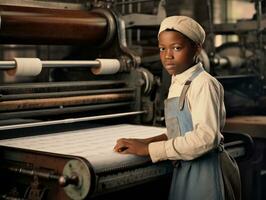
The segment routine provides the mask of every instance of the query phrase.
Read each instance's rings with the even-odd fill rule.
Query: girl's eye
[[[174,47],[174,51],[180,51],[181,49],[181,47]]]
[[[159,47],[159,51],[161,52],[165,50],[165,48],[161,47]]]

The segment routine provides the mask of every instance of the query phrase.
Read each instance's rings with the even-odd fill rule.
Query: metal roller
[[[132,92],[135,90],[132,88],[117,88],[119,89],[113,88],[115,89],[107,89],[89,90],[71,91],[65,91],[61,92],[57,91],[58,92],[38,93],[19,94],[15,94],[5,95],[0,96],[0,101],[18,100],[27,99],[31,99],[50,98],[62,97],[79,96],[83,95],[102,94],[116,93],[128,92]],[[0,91],[1,93],[1,89]]]
[[[0,5],[0,39],[2,44],[55,44],[79,44],[95,46],[102,46],[112,40],[116,28],[113,16],[109,11],[105,10],[84,11],[80,10],[69,10],[43,9],[29,12],[27,9],[15,11],[15,9],[8,9]]]
[[[83,105],[105,103],[120,102],[125,101],[129,101],[134,99],[134,93],[113,93],[109,94],[100,94],[96,95],[78,96],[70,97],[56,98],[34,99],[18,100],[10,101],[6,101],[0,102],[0,111],[21,110],[27,109],[55,107],[61,107],[79,105]]]
[[[85,163],[81,160],[75,160],[73,159],[68,162],[65,166],[63,172],[64,176],[69,177],[77,177],[77,180],[75,184],[68,184],[64,189],[67,195],[72,199],[80,200],[85,199],[88,195],[90,191],[91,187],[91,175],[90,170],[86,163]],[[69,179],[66,179],[62,182],[66,182],[64,181]]]
[[[254,57],[253,53],[247,49],[242,47],[239,43],[234,42],[230,42],[222,45],[216,48],[217,58],[217,65],[215,68],[215,73],[218,75],[222,75],[222,76],[226,75],[235,74],[236,69],[238,71],[238,75],[243,74],[250,74],[250,70],[252,71],[253,69],[248,69],[251,67],[247,67],[252,65],[252,59],[248,59]]]
[[[10,112],[2,112],[1,111],[0,120],[5,120],[17,118],[23,118],[42,117],[47,116],[68,114],[73,113],[73,114],[77,113],[86,112],[91,112],[95,113],[100,110],[112,109],[116,109],[121,110],[121,109],[125,110],[130,106],[136,102],[130,101],[125,101],[127,102],[110,103],[95,105],[86,105],[70,107],[60,108],[52,108],[37,110],[18,111]],[[20,123],[16,120],[16,124]]]
[[[119,80],[102,80],[100,81],[83,81],[61,82],[39,83],[20,83],[7,85],[3,85],[0,87],[0,91],[2,95],[14,94],[15,95],[21,94],[40,93],[62,92],[71,91],[91,90],[108,89],[120,88],[125,86],[127,84],[123,81]]]

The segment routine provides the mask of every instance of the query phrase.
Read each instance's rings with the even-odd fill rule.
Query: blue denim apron
[[[216,149],[196,159],[189,161],[176,161],[174,169],[172,181],[169,196],[169,200],[224,200],[224,191],[223,180],[219,162],[219,153],[218,149]],[[180,97],[176,97],[165,100],[165,118],[167,130],[168,137],[169,139],[174,138],[178,136],[183,136],[189,131],[193,131],[193,126],[191,114],[188,108],[186,100],[186,94],[190,84],[195,77],[201,73],[204,69],[199,69],[187,80],[185,84],[181,93]]]

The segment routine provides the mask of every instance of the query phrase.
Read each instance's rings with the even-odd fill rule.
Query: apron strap
[[[183,109],[186,95],[187,92],[191,82],[193,81],[190,80],[188,80],[186,81],[181,93],[179,103],[179,110],[181,111]]]
[[[203,68],[200,68],[200,69],[193,73],[191,77],[189,77],[185,83],[180,96],[179,105],[179,110],[181,111],[183,109],[185,101],[186,94],[188,90],[193,79],[197,77],[203,70],[204,72]]]

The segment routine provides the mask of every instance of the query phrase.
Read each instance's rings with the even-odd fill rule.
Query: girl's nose
[[[173,53],[171,49],[167,49],[165,55],[165,59],[172,59],[173,57]]]

